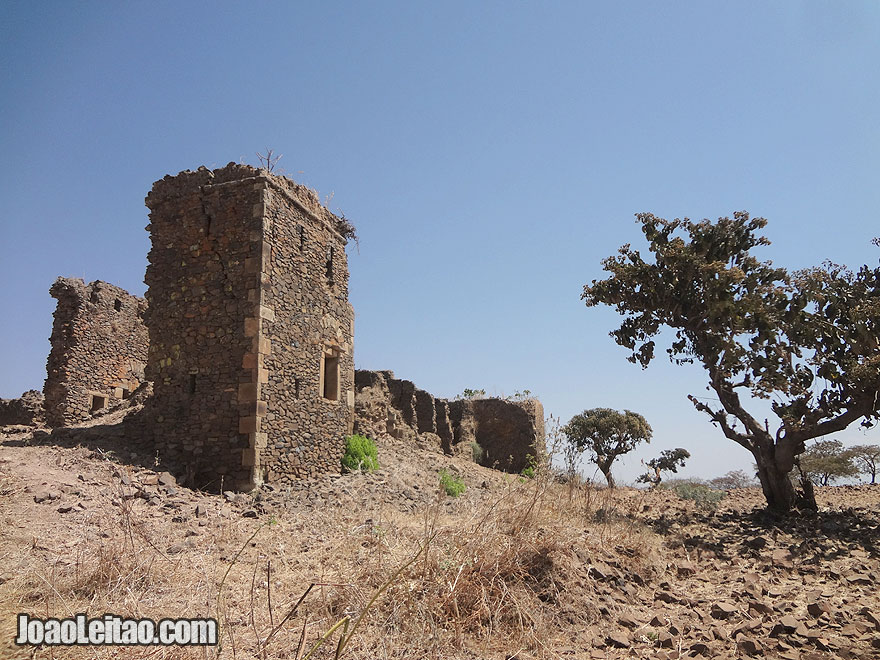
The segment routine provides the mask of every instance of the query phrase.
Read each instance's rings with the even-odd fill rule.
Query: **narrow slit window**
[[[323,360],[323,398],[336,402],[339,398],[339,365],[340,357],[332,355],[324,355]]]
[[[303,226],[299,224],[298,228],[299,240],[299,249],[302,250],[304,249],[305,241],[305,231]]]
[[[326,275],[328,283],[332,285],[334,281],[333,276],[333,270],[334,248],[333,246],[329,246],[327,254],[326,269]]]
[[[295,378],[294,381],[294,395],[296,399],[300,399],[301,387],[301,382],[299,378]]]
[[[196,374],[189,374],[189,381],[188,390],[189,394],[194,394],[196,391]]]

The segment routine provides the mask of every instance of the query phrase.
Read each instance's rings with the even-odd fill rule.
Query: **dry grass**
[[[0,647],[0,654],[11,652],[33,658],[302,658],[331,630],[312,658],[333,658],[343,637],[342,658],[509,658],[518,648],[538,657],[560,657],[549,649],[572,643],[598,618],[603,605],[590,574],[590,564],[602,561],[625,570],[651,570],[652,538],[625,514],[639,506],[637,499],[620,498],[585,486],[558,484],[544,472],[532,480],[509,478],[499,497],[456,501],[451,512],[440,491],[435,502],[412,514],[386,507],[373,510],[325,509],[315,513],[292,509],[258,519],[213,515],[199,533],[185,537],[164,518],[157,518],[124,486],[110,496],[114,520],[91,519],[98,538],[82,538],[73,555],[61,556],[40,538],[1,559],[25,568],[0,587],[0,618],[14,623],[14,612],[25,611],[35,616],[70,616],[83,611],[95,616],[108,612],[135,617],[215,617],[220,621],[222,644],[217,648],[110,647],[22,649]],[[14,631],[2,631],[8,641]]]

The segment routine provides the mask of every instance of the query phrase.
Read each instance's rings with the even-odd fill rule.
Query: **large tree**
[[[628,359],[646,368],[654,357],[655,338],[665,326],[675,331],[666,352],[674,364],[699,362],[704,368],[718,404],[690,395],[688,399],[731,439],[752,453],[769,508],[786,513],[795,506],[816,507],[812,489],[805,481],[798,491],[788,477],[808,440],[839,431],[858,420],[869,426],[879,418],[880,367],[880,268],[861,267],[856,273],[832,264],[791,274],[767,261],[759,261],[749,251],[770,242],[758,233],[767,222],[740,212],[716,221],[665,220],[648,213],[636,215],[653,257],[650,261],[626,244],[602,263],[610,277],[583,287],[586,305],[610,304],[626,318],[610,336],[632,352]],[[755,398],[771,400],[770,408],[779,421],[773,425],[749,412]]]
[[[649,442],[652,435],[651,427],[642,415],[626,410],[622,412],[607,408],[594,408],[575,415],[562,430],[570,446],[575,447],[578,453],[585,451],[590,452],[590,460],[595,463],[606,478],[609,488],[614,488],[615,484],[611,470],[611,465],[618,456],[630,452],[641,442]]]

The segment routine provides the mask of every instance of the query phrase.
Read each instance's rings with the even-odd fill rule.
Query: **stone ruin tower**
[[[120,288],[99,280],[87,285],[79,278],[58,278],[50,289],[50,295],[58,300],[54,315],[50,352],[47,362],[47,376],[44,387],[46,421],[50,426],[59,427],[81,422],[119,400],[126,399],[143,382],[148,340],[143,318],[147,302]]]
[[[153,441],[162,461],[187,467],[196,487],[249,489],[263,482],[284,482],[338,469],[346,435],[352,431],[354,408],[353,309],[348,300],[348,274],[345,247],[354,228],[321,205],[312,190],[264,170],[232,163],[214,171],[202,168],[157,180],[147,198],[152,246],[146,273],[149,341],[146,377],[153,382],[154,394],[148,410]]]

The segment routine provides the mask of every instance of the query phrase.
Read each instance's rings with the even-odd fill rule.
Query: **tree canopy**
[[[848,451],[860,473],[871,476],[871,484],[876,483],[877,474],[880,469],[880,446],[876,445],[857,445],[849,448]]]
[[[655,356],[655,339],[665,326],[675,331],[666,352],[673,364],[698,363],[707,371],[709,388],[715,393],[719,406],[690,394],[689,400],[731,439],[753,453],[768,506],[783,513],[797,505],[816,507],[808,484],[798,493],[787,476],[809,440],[840,431],[857,420],[869,426],[878,420],[880,375],[880,269],[864,266],[854,272],[833,264],[792,273],[754,257],[750,250],[770,244],[759,232],[767,222],[740,212],[714,221],[666,220],[647,213],[636,215],[654,260],[647,260],[627,244],[602,264],[611,277],[585,286],[582,298],[588,306],[611,304],[624,318],[619,328],[610,333],[617,343],[631,351],[629,360],[646,368]],[[768,400],[778,420],[775,429],[749,412],[742,396]]]
[[[709,486],[722,490],[729,490],[754,487],[758,484],[755,479],[741,470],[728,471],[725,475],[714,478],[709,481]]]
[[[826,486],[840,479],[858,476],[859,470],[853,460],[852,455],[838,439],[823,439],[816,441],[799,456],[799,468],[816,486]]]
[[[630,452],[641,442],[649,442],[653,431],[643,415],[627,410],[622,412],[607,408],[593,408],[574,416],[562,430],[570,445],[579,452],[590,451],[590,460],[596,464],[605,477],[610,488],[615,485],[610,466],[618,456]]]

